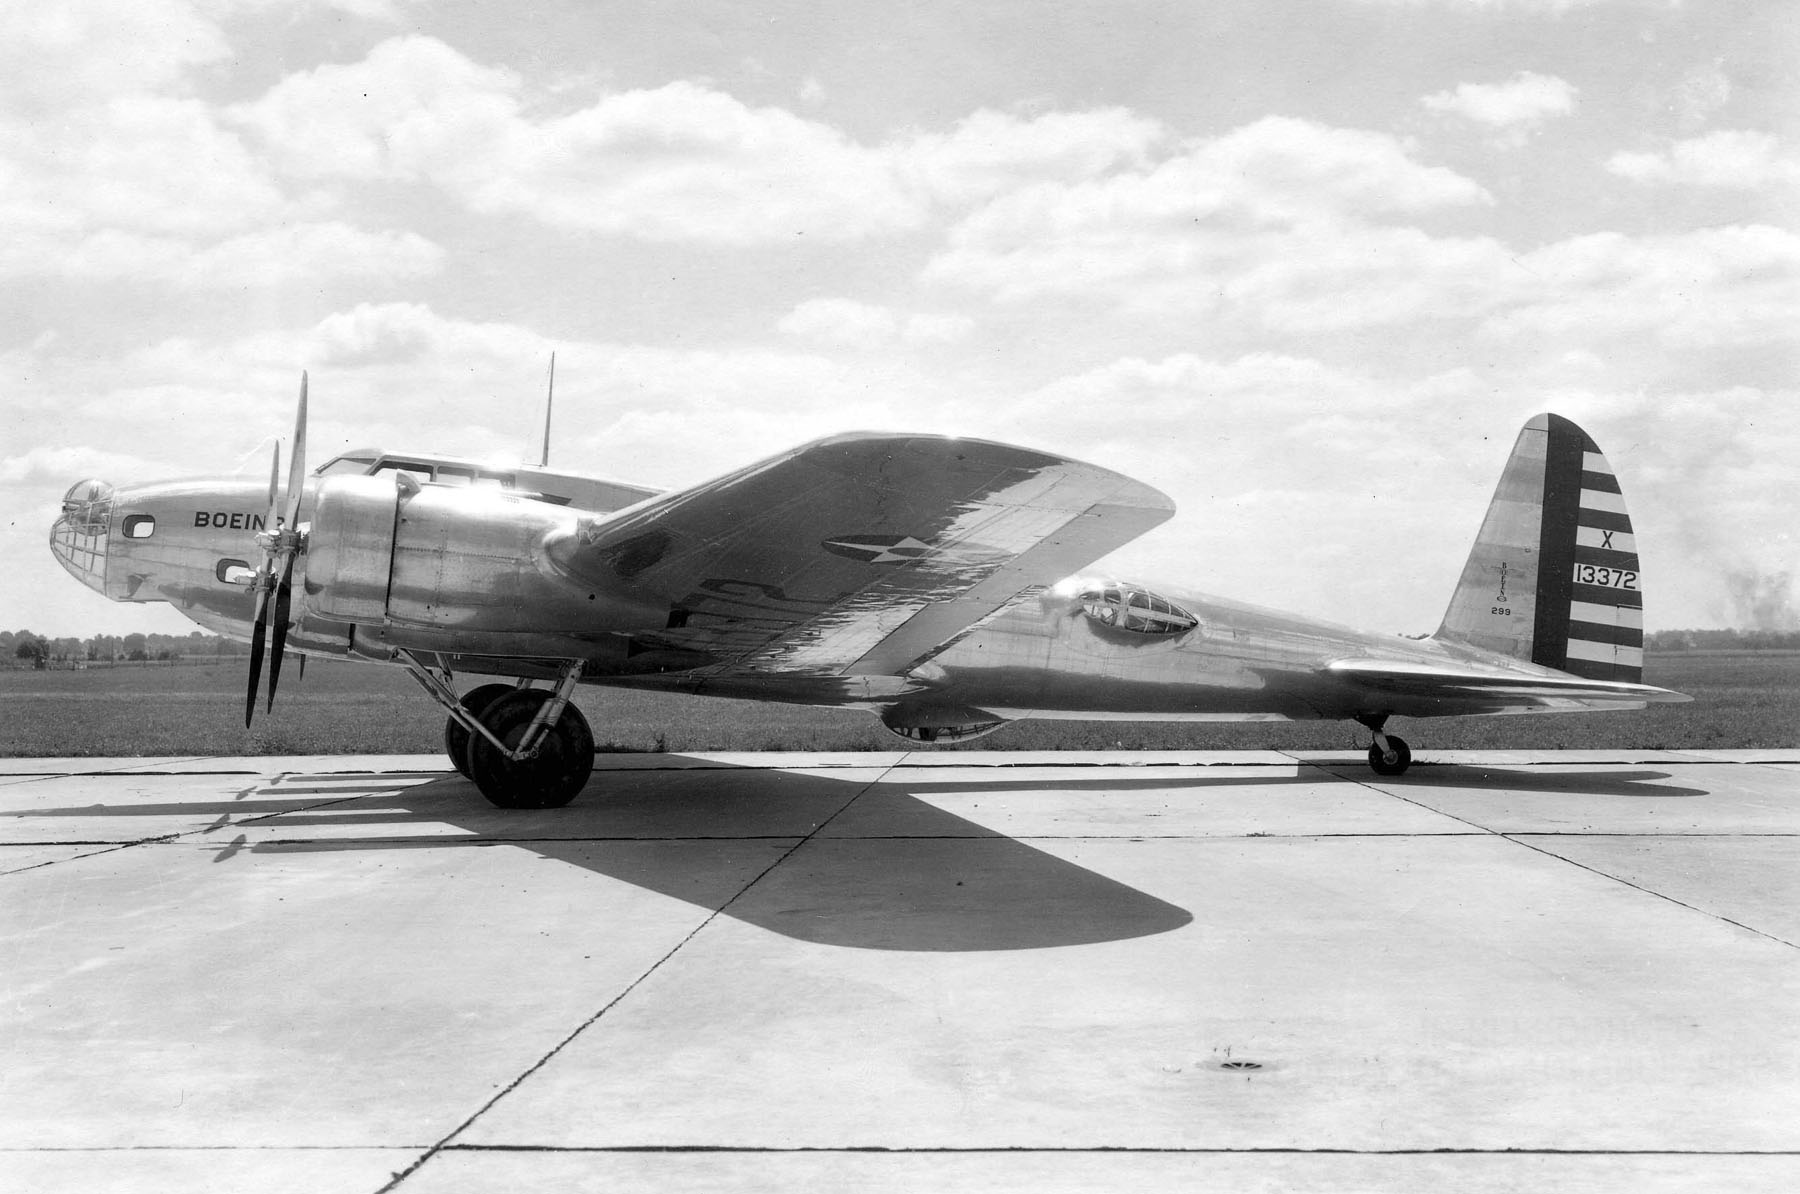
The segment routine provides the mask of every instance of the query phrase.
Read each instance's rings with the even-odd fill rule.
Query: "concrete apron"
[[[1800,1189],[1800,914],[1796,914],[1800,778],[1791,755],[1739,762],[1637,752],[1629,762],[1468,756],[1381,781],[1346,756],[1022,756],[969,753],[929,755],[620,757],[567,810],[496,811],[434,758],[0,761],[0,917],[5,1064],[0,1073],[0,1169],[47,1190],[986,1189],[1202,1188],[1343,1189]]]

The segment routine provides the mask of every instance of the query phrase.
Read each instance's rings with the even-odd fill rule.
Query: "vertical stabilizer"
[[[1642,595],[1639,566],[1632,529],[1613,470],[1591,438],[1573,422],[1551,413],[1532,418],[1519,435],[1437,637],[1505,654],[1587,678],[1638,683],[1642,678]]]

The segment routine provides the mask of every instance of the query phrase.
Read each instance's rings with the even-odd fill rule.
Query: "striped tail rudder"
[[[1507,654],[1589,679],[1641,683],[1643,638],[1641,577],[1632,528],[1613,469],[1593,441],[1576,423],[1547,413],[1533,418],[1522,430],[1437,637]]]

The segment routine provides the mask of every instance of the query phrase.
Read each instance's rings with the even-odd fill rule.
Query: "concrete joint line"
[[[448,1133],[374,1194],[385,1194],[397,1188],[439,1153],[451,1148],[470,1149],[482,1146],[453,1145],[453,1141],[507,1096],[540,1070],[665,965],[691,941],[735,904],[764,878],[795,854],[872,788],[888,776],[895,769],[892,764],[847,798],[839,808],[812,828],[807,834],[747,882],[731,897],[710,913],[621,991]]]
[[[43,845],[74,845],[103,844],[109,847],[63,859],[54,859],[14,871],[0,873],[0,877],[24,874],[40,869],[146,845],[172,842],[198,834],[203,834],[219,829],[241,827],[282,816],[311,812],[365,798],[368,793],[359,793],[300,807],[250,816],[240,820],[124,842],[103,843],[67,842],[39,843]]]
[[[1367,780],[1354,780],[1361,786],[1470,826],[1484,833],[1645,894],[1790,948],[1800,949],[1800,945],[1719,914],[1702,909],[1670,896],[1580,862],[1521,839],[1523,835],[1494,830],[1402,794],[1384,789]],[[1582,834],[1569,836],[1610,836],[1603,834]]]

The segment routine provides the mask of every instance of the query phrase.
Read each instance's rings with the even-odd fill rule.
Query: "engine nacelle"
[[[305,557],[305,593],[309,611],[323,618],[359,625],[497,635],[541,633],[584,634],[664,625],[668,608],[626,592],[623,585],[570,575],[551,559],[548,544],[579,534],[579,512],[482,488],[426,485],[379,475],[325,477],[317,491]]]
[[[965,706],[930,704],[895,706],[883,711],[881,718],[883,726],[897,736],[915,743],[939,744],[965,741],[985,736],[1007,726],[1008,721]]]
[[[392,474],[372,476],[337,476],[323,479],[316,490],[305,557],[305,592],[308,609],[323,618],[362,625],[385,622],[393,558],[399,492]]]

